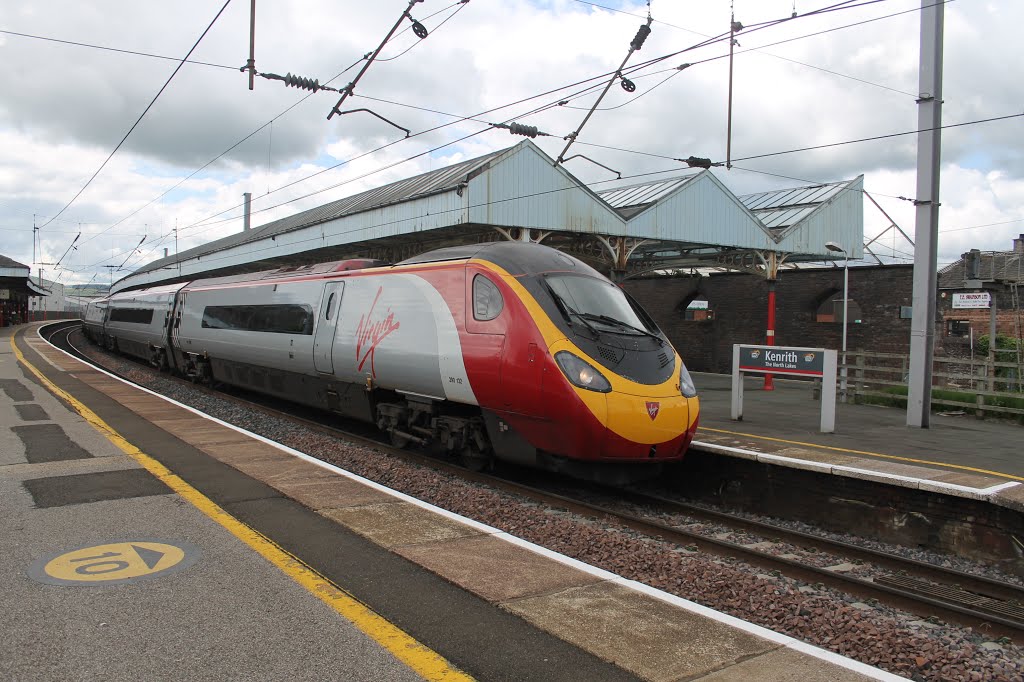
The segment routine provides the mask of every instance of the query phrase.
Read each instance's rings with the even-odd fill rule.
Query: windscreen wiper
[[[585,315],[576,310],[571,306],[558,294],[551,287],[545,283],[545,287],[559,308],[561,313],[568,323],[572,324],[571,316],[577,317],[588,330],[592,333],[595,340],[599,337],[599,331],[587,320]]]
[[[601,315],[589,313],[582,313],[580,318],[585,318],[610,324],[634,331],[643,335],[651,337],[658,340],[660,345],[665,345],[665,340],[659,335],[648,330],[634,326],[622,321],[607,315]]]

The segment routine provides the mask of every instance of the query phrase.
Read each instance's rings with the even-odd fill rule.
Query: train
[[[96,343],[199,382],[228,385],[277,397],[377,426],[397,446],[419,446],[447,454],[476,470],[502,461],[604,482],[632,481],[656,475],[665,464],[681,460],[692,441],[699,419],[699,397],[683,360],[652,318],[620,287],[583,262],[556,249],[532,243],[494,242],[438,249],[392,265],[366,259],[320,263],[122,291],[90,303],[83,319],[84,334]]]

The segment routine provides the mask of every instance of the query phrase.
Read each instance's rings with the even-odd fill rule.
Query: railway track
[[[1024,589],[1011,584],[713,510],[635,490],[611,489],[559,481],[555,490],[546,482],[537,484],[535,472],[519,473],[520,480],[480,473],[414,451],[396,448],[364,433],[355,433],[320,423],[311,418],[233,394],[226,394],[164,374],[160,376],[272,415],[297,422],[307,428],[383,451],[390,455],[523,497],[539,504],[560,509],[603,522],[612,523],[661,541],[750,563],[761,570],[816,585],[820,584],[855,596],[869,603],[873,601],[916,614],[923,619],[935,619],[970,627],[995,638],[1006,637],[1018,643],[1024,642]],[[89,362],[93,362],[70,341],[75,325],[59,326],[47,339]],[[702,532],[703,526],[711,523],[758,537],[755,542],[736,542]],[[866,578],[850,575],[839,567],[866,564],[876,567],[876,575]],[[798,555],[802,552],[819,557],[823,553],[836,558],[836,563],[822,568]],[[798,552],[774,553],[780,546],[800,548]]]

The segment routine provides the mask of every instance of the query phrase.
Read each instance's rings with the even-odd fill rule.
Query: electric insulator
[[[633,50],[639,51],[646,39],[651,34],[651,29],[648,25],[644,24],[640,28],[630,45]]]
[[[532,138],[536,138],[540,132],[536,126],[531,126],[515,123],[511,123],[509,126],[510,133],[514,135],[523,135]]]
[[[691,156],[686,159],[685,160],[689,167],[698,167],[708,169],[711,167],[712,163],[709,158],[703,158]]]
[[[428,35],[428,30],[419,22],[413,19],[412,24],[412,29],[415,35],[421,39],[425,39]]]
[[[622,77],[620,84],[623,90],[630,93],[634,92],[636,89],[636,85],[630,80],[624,77]]]
[[[286,85],[306,90],[310,90],[313,92],[317,92],[321,87],[318,80],[295,75],[288,73],[283,79]]]

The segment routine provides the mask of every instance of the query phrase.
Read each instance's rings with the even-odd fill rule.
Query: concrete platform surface
[[[907,427],[905,409],[843,403],[836,404],[835,433],[820,433],[820,406],[810,382],[774,379],[774,391],[763,391],[763,377],[745,377],[742,420],[731,420],[731,376],[699,373],[693,374],[701,401],[701,417],[693,447],[726,456],[756,459],[778,465],[806,469],[988,501],[1024,510],[1024,458],[1021,447],[1024,427],[1008,421],[979,419],[970,415],[948,416],[933,413],[929,428]]]

